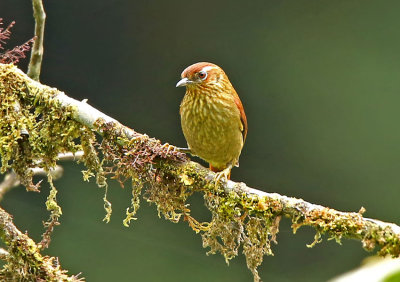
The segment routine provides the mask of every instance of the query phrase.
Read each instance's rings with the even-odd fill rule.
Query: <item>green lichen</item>
[[[137,179],[139,178],[134,178],[132,181],[132,191],[131,206],[126,209],[126,217],[123,221],[123,225],[126,227],[129,227],[131,221],[134,220],[138,220],[135,216],[140,206],[140,197],[141,191],[143,187],[142,183]]]
[[[379,247],[378,255],[384,256],[389,255],[393,257],[398,257],[400,253],[400,238],[389,225],[382,223],[383,227],[365,219],[361,215],[366,211],[363,207],[359,212],[347,213],[340,212],[333,209],[322,207],[308,211],[304,210],[300,207],[296,207],[302,212],[299,212],[294,207],[286,212],[292,215],[292,226],[294,233],[302,226],[313,226],[316,230],[316,234],[313,242],[307,247],[313,247],[318,243],[322,241],[322,235],[327,235],[328,240],[334,240],[341,245],[342,238],[351,238],[361,240],[364,250],[371,251]]]
[[[294,234],[302,226],[312,226],[317,229],[313,244],[312,242],[308,247],[312,247],[322,241],[322,234],[328,234],[328,240],[334,240],[340,244],[343,238],[361,238],[362,234],[365,230],[365,226],[360,213],[342,213],[332,209],[326,208],[320,208],[308,211],[304,211],[297,216],[293,216],[293,222],[292,226]]]
[[[362,243],[364,248],[368,251],[372,251],[376,246],[380,246],[380,250],[378,251],[378,255],[383,256],[389,255],[393,257],[399,257],[400,251],[400,238],[394,233],[392,229],[388,226],[384,228],[378,228],[371,225],[365,229],[370,231],[363,233]]]

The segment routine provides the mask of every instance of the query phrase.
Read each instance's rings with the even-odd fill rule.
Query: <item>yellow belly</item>
[[[197,97],[194,95],[185,95],[181,105],[181,123],[183,132],[189,147],[193,153],[206,161],[216,168],[221,169],[226,168],[229,163],[236,165],[238,161],[243,145],[242,127],[240,119],[240,113],[235,104],[233,99],[211,99],[211,97],[204,95]]]

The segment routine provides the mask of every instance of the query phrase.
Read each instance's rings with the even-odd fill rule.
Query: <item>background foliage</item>
[[[241,159],[241,168],[233,170],[233,179],[245,182],[251,186],[296,197],[345,211],[358,211],[362,205],[368,210],[365,216],[398,223],[400,135],[398,128],[400,95],[399,72],[400,46],[398,9],[400,5],[398,1],[311,1],[201,1],[76,1],[45,1],[47,16],[44,60],[41,79],[43,83],[57,87],[77,99],[88,98],[90,104],[141,132],[179,146],[186,145],[181,131],[178,110],[184,91],[174,87],[182,70],[189,64],[204,60],[219,64],[228,73],[244,104],[249,122],[249,134]],[[233,260],[228,268],[221,255],[207,257],[201,246],[201,240],[183,222],[176,225],[157,218],[155,208],[143,203],[138,215],[140,219],[127,229],[121,223],[130,200],[129,190],[120,189],[118,183],[110,182],[109,198],[112,202],[114,212],[110,224],[103,223],[102,191],[93,184],[82,183],[80,167],[66,164],[64,177],[55,183],[59,190],[59,201],[63,209],[62,224],[56,229],[48,254],[59,256],[62,266],[74,273],[81,272],[89,281],[130,280],[165,281],[246,281],[252,279],[243,257]],[[333,242],[324,242],[309,250],[305,245],[312,242],[314,233],[311,229],[301,229],[295,237],[284,219],[278,238],[279,245],[274,248],[276,256],[266,258],[259,272],[264,281],[322,281],[357,266],[367,255],[356,241],[344,241],[342,247]],[[14,216],[16,224],[38,241],[42,230],[41,221],[47,219],[44,202],[50,188],[43,184],[42,193],[36,194],[17,189],[6,195],[1,205]],[[5,24],[16,21],[9,47],[20,44],[33,36],[33,21],[30,1],[14,0],[0,0],[0,14]],[[193,200],[192,209],[198,218],[205,220],[210,216],[203,207],[203,200],[199,197]]]

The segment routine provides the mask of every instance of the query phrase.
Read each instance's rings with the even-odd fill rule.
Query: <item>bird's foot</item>
[[[166,153],[168,156],[168,153],[172,150],[174,150],[174,146],[169,144],[170,143],[166,143],[161,146],[162,149],[166,149]]]
[[[225,180],[223,181],[225,182],[229,180],[230,178],[232,166],[231,163],[228,167],[221,171],[216,173],[215,180],[215,187],[217,187],[221,179]]]

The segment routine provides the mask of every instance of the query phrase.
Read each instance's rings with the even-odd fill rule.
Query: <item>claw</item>
[[[169,151],[174,148],[173,146],[168,143],[166,143],[164,144],[160,147],[164,149],[165,147],[167,149],[166,153],[168,156]]]
[[[232,164],[229,164],[228,167],[221,171],[216,173],[215,180],[215,187],[217,187],[221,179],[222,177],[226,183],[230,178],[231,171],[232,167]]]

